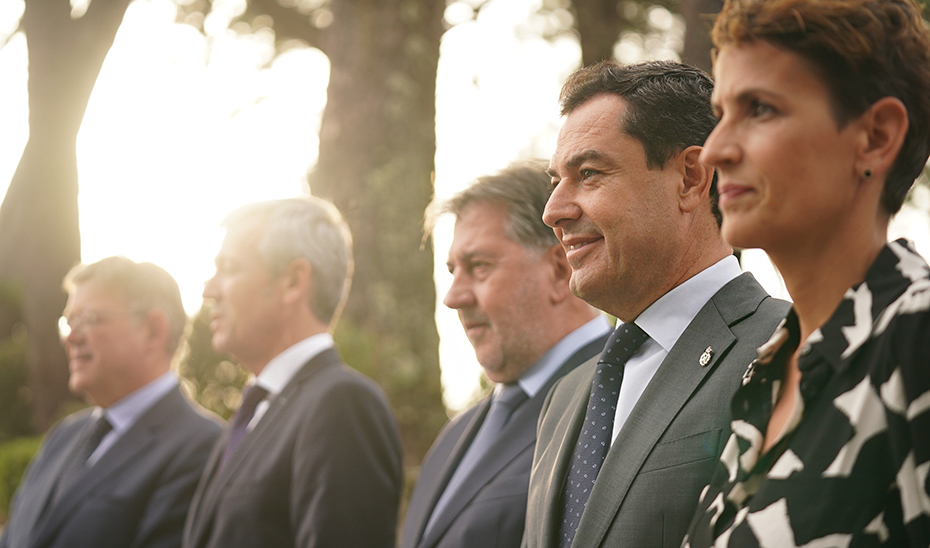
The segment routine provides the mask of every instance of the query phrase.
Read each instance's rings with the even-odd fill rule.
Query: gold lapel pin
[[[710,361],[713,354],[713,350],[712,347],[708,346],[700,357],[699,362],[702,367],[707,366]]]

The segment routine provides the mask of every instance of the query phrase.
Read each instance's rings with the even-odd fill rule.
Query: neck
[[[858,226],[842,227],[833,231],[832,238],[810,238],[804,242],[793,242],[783,250],[767,250],[772,261],[782,275],[799,319],[802,342],[828,321],[850,287],[864,280],[867,272],[886,242],[887,226],[886,222],[867,225],[861,222]]]

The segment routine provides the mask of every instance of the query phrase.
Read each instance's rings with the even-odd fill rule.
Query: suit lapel
[[[46,472],[34,476],[40,483],[36,497],[26,500],[29,504],[28,509],[22,508],[27,511],[19,515],[18,530],[27,532],[22,540],[35,538],[43,534],[49,522],[48,516],[53,510],[54,503],[50,499],[53,495],[52,491],[69,457],[75,451],[75,446],[82,438],[81,434],[88,424],[90,415],[89,411],[76,423],[70,426],[72,430],[71,439],[66,442],[61,449],[47,446],[43,451],[48,452],[49,463]]]
[[[581,546],[599,546],[620,508],[639,470],[667,428],[704,379],[737,340],[729,326],[752,313],[765,296],[750,274],[743,274],[726,285],[706,304],[688,326],[659,368],[611,446],[578,527],[574,542]],[[700,364],[701,356],[709,345],[715,351],[705,366]]]
[[[138,456],[157,443],[158,428],[163,422],[166,414],[172,406],[179,404],[177,398],[183,398],[176,387],[141,416],[101,457],[97,462],[74,482],[49,509],[33,539],[33,544],[42,545],[70,515],[74,507],[81,503],[100,483],[119,474],[127,466],[131,466]]]
[[[554,548],[557,544],[557,530],[562,518],[562,496],[573,452],[583,424],[593,379],[594,367],[598,359],[597,355],[579,367],[591,370],[583,376],[582,382],[578,383],[570,399],[569,407],[560,419],[546,450],[548,457],[540,460],[538,468],[544,472],[550,481],[542,495],[544,499],[536,506],[542,506],[543,514],[541,522],[547,530],[540,533],[542,548]]]
[[[454,446],[442,469],[441,473],[436,476],[437,483],[431,487],[432,497],[421,517],[420,522],[417,527],[418,534],[422,536],[436,505],[464,454],[474,439],[488,412],[491,398],[488,396],[478,403],[475,410]],[[421,537],[415,545],[421,548],[430,546],[436,542],[448,525],[461,509],[461,497],[459,493],[447,507],[428,537]],[[462,485],[463,490],[471,480],[471,476]]]
[[[191,538],[191,546],[200,546],[211,529],[215,509],[230,482],[237,477],[252,453],[261,449],[265,437],[275,435],[276,417],[287,412],[289,400],[300,387],[322,368],[340,363],[339,357],[334,348],[329,348],[308,361],[295,375],[280,393],[271,402],[265,413],[253,429],[245,435],[235,452],[221,468],[219,464],[228,436],[228,426],[218,441],[207,465],[205,478],[198,487],[191,509],[190,531],[185,534],[185,539]]]

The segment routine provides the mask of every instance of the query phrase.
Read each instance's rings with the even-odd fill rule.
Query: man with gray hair
[[[220,435],[220,425],[197,412],[181,393],[176,375],[170,368],[187,323],[177,283],[166,271],[151,263],[136,263],[123,257],[111,257],[89,265],[77,265],[64,281],[69,297],[62,321],[62,337],[69,359],[69,387],[95,406],[68,416],[50,431],[14,499],[10,520],[0,543],[3,548],[36,548],[179,547],[186,513],[213,442]]]
[[[556,380],[603,349],[610,327],[605,317],[569,292],[570,269],[559,241],[541,219],[548,196],[549,180],[541,163],[517,163],[494,175],[483,177],[441,206],[441,213],[452,213],[456,219],[453,239],[447,263],[454,280],[443,302],[457,313],[487,377],[497,384],[492,394],[451,421],[440,434],[423,463],[402,530],[401,548],[461,548],[482,546],[519,547],[522,536],[537,419],[548,389]]]
[[[184,546],[190,548],[248,547],[279,548],[302,547],[393,548],[398,506],[402,484],[401,453],[398,429],[383,393],[371,380],[345,366],[336,352],[330,332],[347,295],[352,266],[350,232],[338,212],[330,203],[314,198],[296,198],[251,204],[231,213],[223,223],[228,232],[216,260],[216,275],[205,283],[204,298],[212,302],[211,324],[213,348],[235,358],[256,377],[244,390],[243,400],[225,435],[218,441],[196,492],[185,529]]]

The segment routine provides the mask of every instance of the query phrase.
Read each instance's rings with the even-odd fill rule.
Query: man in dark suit
[[[402,529],[401,548],[519,547],[522,536],[527,492],[539,411],[548,389],[561,376],[601,351],[611,327],[603,315],[571,294],[568,285],[570,271],[565,254],[551,230],[540,219],[548,197],[548,178],[541,163],[515,164],[496,175],[483,177],[443,205],[443,211],[457,217],[447,263],[454,280],[443,302],[456,310],[488,378],[498,384],[492,394],[451,421],[442,431],[424,461]]]
[[[185,548],[263,547],[392,548],[394,541],[402,480],[399,432],[385,397],[370,379],[346,367],[338,356],[329,332],[348,292],[352,247],[348,229],[337,210],[329,203],[315,198],[297,198],[252,204],[233,212],[224,223],[228,232],[216,260],[216,274],[205,284],[204,297],[212,302],[213,347],[232,356],[255,375],[226,434],[216,444],[194,498],[184,533]]]
[[[641,547],[679,547],[699,496],[728,437],[730,399],[755,351],[786,313],[787,303],[770,298],[750,274],[740,272],[739,264],[720,234],[713,170],[698,161],[703,142],[716,123],[709,102],[712,83],[702,71],[676,63],[656,62],[624,66],[605,62],[576,71],[564,85],[561,96],[562,114],[566,116],[549,169],[553,191],[543,216],[562,242],[572,269],[572,292],[622,321],[599,360],[579,367],[556,384],[543,408],[529,494],[525,545],[534,548],[618,546]]]
[[[64,285],[70,295],[63,324],[63,339],[69,358],[70,390],[83,395],[96,406],[66,417],[50,431],[14,499],[10,519],[0,543],[1,548],[34,548],[179,547],[186,513],[210,449],[221,430],[217,423],[196,412],[179,391],[177,376],[169,369],[187,322],[177,284],[166,271],[150,263],[135,263],[123,257],[111,257],[90,265],[74,267]]]

